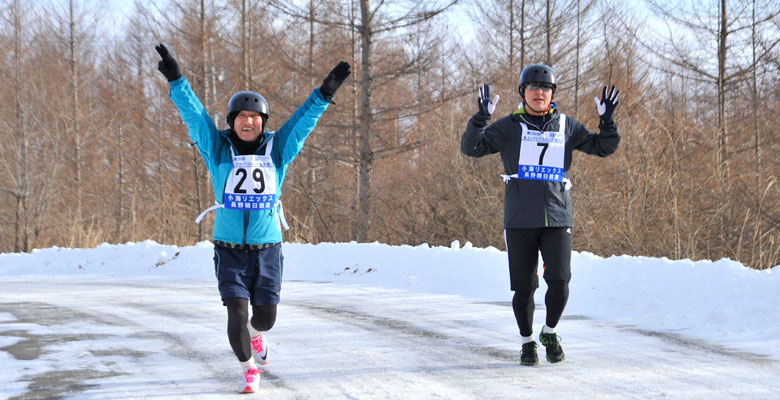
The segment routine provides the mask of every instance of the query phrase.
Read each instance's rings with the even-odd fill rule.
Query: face
[[[263,126],[263,118],[258,112],[250,111],[241,111],[236,117],[233,124],[234,129],[237,135],[241,140],[249,142],[255,141],[259,137],[262,132]]]
[[[538,116],[542,115],[547,112],[552,100],[553,90],[551,85],[542,83],[541,84],[531,83],[526,86],[524,92],[524,103],[527,114]]]

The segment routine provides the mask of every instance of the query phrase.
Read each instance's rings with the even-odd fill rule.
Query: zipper
[[[544,200],[544,225],[545,227],[549,227],[548,209],[547,206],[548,202],[547,189],[547,185],[546,182],[543,186]]]
[[[544,222],[544,226],[549,228],[549,218],[547,205],[548,203],[548,199],[547,186],[545,183],[543,186],[544,206],[543,204]],[[554,120],[554,115],[540,127],[536,125],[525,119],[522,115],[520,116],[524,123],[531,125],[540,130],[540,132],[544,132],[545,128]]]
[[[249,221],[250,217],[249,210],[244,210],[243,213],[243,234],[242,245],[246,244],[248,225],[249,227]]]

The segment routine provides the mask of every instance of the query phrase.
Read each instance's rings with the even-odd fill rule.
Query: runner
[[[227,122],[230,129],[218,130],[187,81],[180,73],[178,64],[163,44],[155,47],[161,58],[157,67],[170,83],[170,95],[188,129],[190,137],[200,152],[210,173],[216,204],[198,217],[198,223],[207,211],[216,210],[213,232],[215,269],[220,294],[228,314],[227,331],[230,344],[244,371],[240,392],[245,393],[257,392],[259,385],[258,363],[264,366],[268,359],[268,343],[263,334],[275,324],[280,295],[283,265],[281,225],[286,225],[279,199],[286,169],[300,151],[306,139],[338,89],[350,73],[350,64],[341,61],[278,131],[266,132],[265,127],[270,115],[268,103],[260,94],[250,91],[234,93],[228,104]],[[252,304],[252,318],[248,317],[248,305]]]
[[[570,277],[572,210],[570,194],[569,168],[571,164],[573,150],[605,157],[616,151],[621,138],[612,117],[618,102],[619,91],[613,86],[607,95],[607,86],[603,88],[601,100],[594,98],[600,118],[599,134],[591,132],[575,119],[560,113],[552,101],[557,87],[555,74],[552,68],[543,64],[533,64],[523,69],[519,82],[519,90],[522,100],[519,109],[488,126],[499,96],[490,99],[489,84],[479,89],[478,112],[469,121],[461,142],[461,151],[468,156],[479,157],[499,152],[505,169],[504,230],[509,266],[511,291],[514,291],[513,308],[522,339],[521,365],[538,365],[537,345],[533,338],[534,292],[539,286],[537,271],[539,251],[544,261],[544,278],[548,287],[545,297],[546,321],[540,332],[539,340],[546,348],[547,360],[552,363],[563,361],[564,355],[556,329],[568,299]]]

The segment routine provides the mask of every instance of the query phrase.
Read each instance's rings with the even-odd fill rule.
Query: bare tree
[[[377,134],[380,129],[376,124],[392,120],[391,114],[397,116],[400,110],[419,107],[416,103],[403,107],[395,105],[398,99],[384,107],[377,107],[373,102],[377,92],[382,88],[390,85],[402,78],[413,75],[419,64],[432,62],[425,52],[405,53],[403,40],[418,24],[426,24],[458,2],[454,0],[441,4],[422,4],[411,2],[382,2],[372,7],[368,0],[362,0],[356,4],[358,13],[350,14],[351,8],[344,10],[342,15],[315,17],[316,22],[323,25],[354,29],[360,55],[358,72],[355,77],[360,91],[355,131],[356,141],[353,154],[345,153],[342,161],[356,165],[358,177],[357,183],[356,239],[361,242],[370,240],[371,211],[372,201],[371,174],[377,160],[392,157],[415,148],[419,144],[411,143],[399,144]],[[314,15],[308,10],[302,10],[286,4],[275,4],[278,9],[288,15],[305,20]],[[376,62],[381,53],[382,62]]]
[[[668,48],[654,52],[657,56],[694,74],[700,79],[713,83],[717,90],[717,112],[716,163],[723,185],[727,187],[730,175],[729,160],[729,132],[727,118],[727,87],[743,80],[752,69],[752,65],[739,65],[736,60],[729,57],[729,50],[736,45],[729,43],[729,37],[764,22],[770,21],[777,16],[780,11],[766,14],[759,20],[748,23],[743,22],[745,9],[744,4],[740,6],[735,17],[730,19],[726,0],[719,0],[716,15],[702,14],[712,10],[701,10],[692,3],[690,8],[680,5],[671,8],[667,2],[663,4],[650,0],[647,2],[656,13],[674,26],[682,29],[670,29],[670,33],[677,32],[668,38]],[[697,38],[703,48],[698,49],[681,45],[685,43],[698,43],[694,41],[685,41],[676,36],[688,35]],[[714,40],[717,50],[714,58],[707,58],[703,51],[707,51],[706,40]],[[717,29],[713,30],[710,22],[713,18],[717,20]],[[768,56],[769,52],[755,56],[757,61]],[[716,60],[714,68],[706,62]],[[647,46],[650,51],[659,47],[657,46]]]
[[[202,239],[212,220],[205,219],[202,228],[191,222],[210,196],[207,176],[167,95],[168,86],[156,70],[151,40],[167,43],[216,124],[224,126],[224,105],[235,90],[251,89],[265,95],[272,107],[268,130],[278,127],[337,61],[348,60],[354,72],[336,97],[337,104],[322,116],[293,168],[287,172],[285,205],[295,241],[379,240],[393,244],[447,244],[455,238],[482,246],[502,246],[500,164],[492,160],[462,158],[456,146],[463,125],[475,111],[474,89],[486,80],[501,97],[499,113],[512,112],[517,102],[517,74],[527,62],[551,62],[560,80],[555,102],[591,128],[598,122],[590,101],[602,84],[615,84],[622,90],[617,119],[623,139],[615,156],[603,161],[576,157],[572,165],[573,199],[577,204],[574,247],[604,255],[625,253],[678,258],[733,258],[760,269],[780,264],[780,187],[777,183],[780,166],[780,5],[777,1],[652,3],[650,9],[672,28],[668,36],[652,32],[656,20],[639,16],[631,5],[613,0],[492,0],[474,5],[475,40],[469,47],[458,41],[438,18],[452,10],[456,1],[430,3],[317,0],[294,2],[247,0],[139,1],[127,24],[106,34],[94,26],[106,20],[88,1],[54,0],[44,6],[13,0],[1,0],[0,70],[7,79],[0,81],[0,190],[0,251],[23,251],[47,245],[88,246],[101,242],[152,239],[181,245]],[[42,115],[40,99],[53,99]]]
[[[0,187],[1,190],[14,198],[15,203],[13,252],[29,251],[29,239],[26,226],[27,220],[27,213],[28,167],[27,156],[29,145],[29,140],[25,126],[24,112],[20,97],[24,91],[22,79],[20,79],[21,71],[20,59],[22,50],[23,20],[23,14],[18,0],[13,0],[7,7],[3,16],[12,28],[11,36],[12,40],[12,67],[11,65],[13,108],[15,115],[11,128],[3,131],[11,131],[13,136],[20,139],[7,141],[7,143],[18,143],[19,147],[11,152],[15,162],[11,165],[5,165],[6,170],[13,181],[11,187]]]
[[[733,145],[730,139],[743,137],[747,134],[754,138],[758,138],[755,122],[760,119],[754,110],[746,116],[739,104],[753,104],[757,98],[757,84],[752,81],[763,63],[769,61],[778,41],[775,21],[780,13],[776,3],[761,5],[761,14],[754,14],[757,4],[745,3],[730,4],[725,0],[720,0],[716,4],[690,5],[679,3],[674,7],[654,2],[649,3],[656,14],[666,19],[670,24],[670,33],[663,47],[656,43],[645,46],[668,65],[675,65],[694,82],[700,82],[713,88],[715,92],[714,120],[718,123],[708,131],[716,133],[711,138],[714,166],[716,172],[719,204],[714,209],[714,216],[718,222],[718,246],[733,257],[737,257],[745,243],[741,238],[748,222],[754,220],[762,190],[759,184],[751,197],[756,205],[751,211],[739,206],[745,203],[737,197],[747,194],[743,184],[744,161],[740,160],[744,141],[739,139]],[[773,30],[762,46],[758,46],[757,33],[763,29]],[[742,91],[736,89],[741,85],[751,86],[750,96],[743,98]],[[742,48],[752,49],[749,57],[744,57],[740,51],[733,50]],[[752,133],[740,133],[746,125],[753,127]],[[747,125],[736,121],[751,120]],[[712,28],[711,21],[717,21],[716,28]],[[680,40],[681,36],[694,40]],[[757,160],[750,160],[751,166]],[[710,49],[715,49],[714,55]]]
[[[68,41],[69,57],[68,62],[70,67],[71,117],[71,132],[74,142],[74,187],[76,191],[75,222],[75,242],[71,244],[77,246],[81,246],[81,236],[82,230],[80,225],[82,222],[82,200],[83,194],[81,170],[81,133],[79,125],[80,121],[79,108],[79,78],[78,74],[76,52],[77,54],[76,27],[76,17],[74,14],[74,0],[70,0],[68,16],[69,20],[69,37]]]
[[[525,62],[525,26],[526,0],[495,0],[483,2],[474,2],[469,14],[474,24],[482,28],[475,32],[479,45],[479,56],[489,61],[490,66],[487,70],[495,76],[483,77],[492,83],[495,90],[508,85],[523,67]]]

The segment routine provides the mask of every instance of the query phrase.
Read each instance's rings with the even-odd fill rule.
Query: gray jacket
[[[504,209],[504,228],[572,227],[573,223],[571,197],[563,182],[521,179],[509,179],[505,186]],[[559,130],[560,114],[554,109],[544,119],[544,125],[538,127],[528,121],[528,116],[519,110],[487,126],[489,119],[479,114],[474,115],[469,121],[461,141],[461,151],[468,156],[479,157],[500,152],[506,175],[518,174],[522,129],[520,122],[526,123],[530,128],[542,131],[555,131]],[[621,139],[614,121],[607,125],[599,124],[599,135],[590,131],[574,118],[566,116],[564,158],[564,177],[568,179],[573,150],[605,157],[615,152]]]

